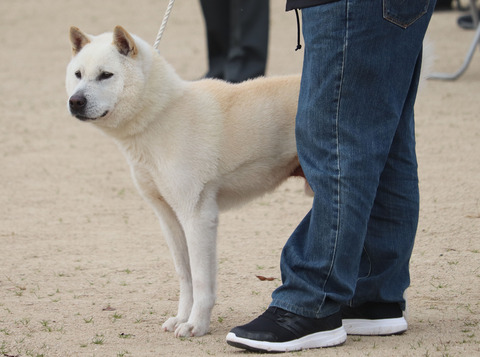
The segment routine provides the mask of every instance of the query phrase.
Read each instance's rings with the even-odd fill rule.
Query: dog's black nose
[[[84,95],[76,94],[70,97],[69,101],[69,105],[71,110],[73,114],[78,113],[83,113],[87,103],[87,100]]]

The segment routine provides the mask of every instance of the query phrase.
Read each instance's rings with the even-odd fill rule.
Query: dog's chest
[[[161,187],[165,187],[163,176],[161,174],[162,170],[158,167],[159,163],[158,157],[144,146],[133,140],[126,142],[119,142],[119,145],[125,156],[130,167],[134,181],[140,193],[148,199],[163,197],[164,193],[160,189]]]
[[[164,201],[172,208],[178,208],[179,201],[179,197],[183,197],[182,191],[181,187],[191,187],[188,183],[181,184],[183,175],[179,175],[174,164],[157,152],[153,152],[146,150],[137,150],[133,152],[125,152],[135,184],[141,195],[148,201],[152,203],[158,200]]]

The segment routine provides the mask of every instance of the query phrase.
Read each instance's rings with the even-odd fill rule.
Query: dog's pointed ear
[[[76,27],[72,26],[70,29],[70,39],[72,46],[72,51],[74,57],[84,46],[90,42],[90,39],[80,30]]]
[[[113,37],[113,43],[121,54],[128,56],[134,57],[138,54],[138,50],[134,40],[130,34],[126,30],[120,26],[116,26],[114,30]]]

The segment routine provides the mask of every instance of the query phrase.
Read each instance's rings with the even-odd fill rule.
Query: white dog
[[[177,316],[168,319],[163,325],[164,330],[175,331],[175,336],[200,336],[208,332],[216,291],[216,235],[219,211],[271,191],[287,178],[301,172],[297,156],[294,132],[294,125],[301,76],[255,79],[238,85],[209,79],[190,82],[182,80],[158,53],[144,41],[118,27],[111,33],[94,36],[85,34],[73,26],[69,32],[73,50],[73,57],[67,68],[66,82],[69,112],[78,119],[92,123],[116,141],[128,160],[136,186],[158,215],[180,279],[180,296]]]

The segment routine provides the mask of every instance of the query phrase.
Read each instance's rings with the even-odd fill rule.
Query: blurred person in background
[[[260,76],[265,74],[267,61],[269,26],[269,0],[200,0],[205,21],[208,51],[208,71],[204,77],[225,80],[229,82],[236,83]]]

